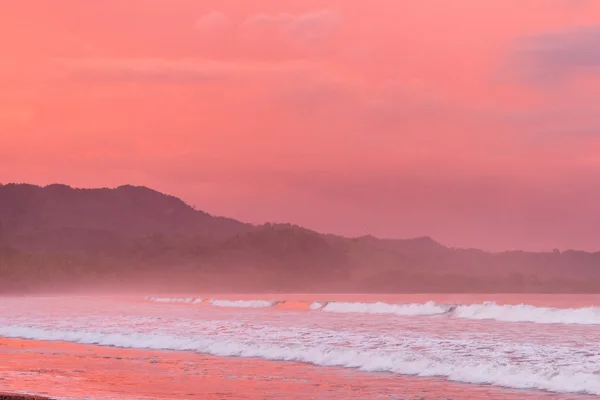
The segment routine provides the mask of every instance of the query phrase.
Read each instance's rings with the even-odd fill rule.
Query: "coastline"
[[[285,361],[277,362],[254,358],[224,358],[189,352],[142,350],[58,342],[0,338],[0,393],[6,393],[0,400],[50,400],[54,398],[117,398],[125,400],[158,399],[254,400],[259,399],[273,400],[293,396],[297,400],[322,399],[341,399],[350,400],[400,398],[408,400],[547,400],[551,399],[578,400],[598,398],[593,396],[537,392],[528,392],[484,385],[470,385],[437,378],[428,378],[364,372],[342,368],[332,368]],[[10,393],[37,393],[38,397]],[[164,376],[171,377],[165,382]]]

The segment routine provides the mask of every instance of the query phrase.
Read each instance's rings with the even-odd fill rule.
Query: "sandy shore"
[[[42,396],[61,398],[116,399],[189,399],[224,400],[287,399],[304,400],[327,399],[362,400],[366,399],[441,400],[509,399],[514,400],[571,399],[589,399],[594,397],[517,391],[485,386],[459,384],[441,379],[419,378],[368,373],[342,368],[327,368],[292,362],[271,362],[260,359],[222,358],[187,352],[167,352],[82,345],[72,343],[17,340],[0,338],[0,392],[30,393]],[[33,399],[27,397],[6,395],[0,399]]]

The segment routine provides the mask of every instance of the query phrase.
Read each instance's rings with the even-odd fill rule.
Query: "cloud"
[[[356,79],[343,79],[338,77],[326,76],[305,76],[301,79],[280,83],[271,90],[272,101],[280,108],[301,117],[308,115],[321,117],[320,122],[327,121],[327,125],[342,124],[344,129],[362,134],[367,133],[369,137],[401,133],[407,135],[406,127],[415,123],[426,124],[448,116],[457,109],[437,90],[435,83],[416,79],[388,81],[375,85]]]
[[[212,33],[216,32],[223,31],[230,29],[233,25],[232,21],[224,14],[218,11],[212,11],[198,19],[195,23],[195,28],[203,32],[208,33]]]
[[[271,14],[257,14],[249,17],[243,22],[242,27],[249,29],[274,29],[287,36],[305,41],[311,42],[317,40],[324,40],[334,33],[341,26],[341,19],[337,14],[327,10],[321,10],[319,11],[296,15],[287,13]]]
[[[368,132],[370,136],[397,134],[409,135],[408,125],[413,132],[415,124],[427,124],[439,118],[446,117],[452,109],[447,99],[442,97],[434,82],[411,79],[384,82],[377,84],[363,80],[359,77],[341,73],[332,65],[320,62],[286,60],[265,62],[249,61],[222,61],[199,59],[126,58],[122,59],[60,59],[61,64],[66,72],[62,75],[65,79],[85,84],[100,84],[182,85],[199,87],[215,84],[221,85],[230,84],[247,88],[240,92],[249,96],[259,104],[266,104],[294,118],[302,119],[307,123],[320,124],[325,121],[332,126],[361,134]]]
[[[172,61],[161,59],[109,59],[105,60],[88,60],[81,62],[74,62],[71,66],[72,70],[69,78],[90,83],[161,83],[176,84],[203,83],[222,79],[228,75],[229,70],[213,62],[206,62],[194,63],[187,61]]]
[[[572,78],[577,74],[585,73],[600,74],[600,24],[561,31],[543,33],[518,39],[516,50],[514,54],[520,74],[527,80],[531,82],[544,84],[551,83],[559,83]]]
[[[568,10],[580,10],[583,8],[587,7],[589,4],[589,0],[555,0],[555,3],[560,7],[566,8]]]
[[[341,19],[339,15],[329,10],[319,10],[300,14],[284,13],[273,14],[263,13],[252,14],[244,18],[239,22],[234,21],[227,15],[219,11],[212,11],[198,19],[195,23],[195,28],[204,34],[204,39],[217,40],[219,44],[213,50],[220,54],[234,55],[241,59],[256,58],[265,59],[297,59],[327,54],[334,48],[336,34],[341,25]]]
[[[68,79],[90,83],[134,83],[157,84],[189,84],[219,82],[241,78],[259,78],[276,77],[286,74],[302,73],[310,70],[310,65],[302,62],[272,62],[268,63],[258,62],[233,62],[202,59],[179,59],[175,60],[156,58],[127,58],[123,59],[64,59],[58,60],[58,64],[66,70],[66,75]]]

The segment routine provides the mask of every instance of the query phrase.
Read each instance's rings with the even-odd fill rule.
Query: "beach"
[[[370,315],[366,313],[329,313],[321,311],[299,310],[302,303],[294,299],[285,307],[267,306],[256,299],[221,300],[221,307],[196,302],[191,298],[147,298],[139,299],[68,299],[4,299],[0,345],[0,392],[45,396],[55,399],[259,399],[361,399],[451,400],[484,399],[590,399],[595,397],[570,385],[568,380],[596,367],[594,361],[584,360],[584,353],[567,366],[569,353],[565,347],[578,336],[591,341],[599,332],[597,327],[574,324],[555,325],[486,322],[453,320],[445,316]],[[530,388],[518,389],[495,384],[465,383],[466,378],[456,375],[442,376],[441,365],[452,356],[458,370],[468,356],[484,373],[506,373],[507,369],[485,370],[483,353],[476,353],[482,346],[482,336],[498,335],[498,331],[506,331],[503,344],[514,357],[510,367],[537,379],[532,385],[546,386],[557,380],[544,381],[545,366],[554,356],[539,351],[560,351],[561,364],[552,366],[562,385],[553,391]],[[425,359],[436,351],[435,363],[427,367],[439,369],[434,377],[416,371],[412,374],[394,372],[379,353],[367,353],[367,346],[358,351],[365,338],[389,341],[375,346],[390,352],[385,346],[399,346],[405,342],[392,343],[391,332],[401,332],[400,338],[409,338],[411,330],[420,338],[415,344]],[[339,336],[326,347],[312,340],[327,326],[334,322]],[[451,348],[458,354],[445,353],[455,334],[463,338],[470,337],[474,347],[463,341],[468,350],[462,354],[460,348]],[[553,330],[562,335],[567,331],[572,334],[561,343],[545,343],[555,338]],[[526,330],[539,338],[538,342],[518,339]],[[200,338],[211,341],[212,348],[197,349]],[[311,351],[330,352],[317,359],[310,362]],[[400,349],[387,362],[400,364]],[[221,350],[215,351],[217,338],[227,345]],[[275,352],[293,348],[297,356]],[[500,357],[499,349],[485,349],[495,352],[489,357]],[[382,323],[397,326],[392,330],[384,330]],[[421,360],[413,360],[412,369],[421,366]],[[436,336],[445,338],[433,344],[429,341]],[[596,382],[585,382],[588,392]],[[347,352],[336,354],[334,347],[338,347]],[[518,348],[527,341],[529,350]],[[34,338],[38,340],[20,339],[16,336]],[[578,346],[577,351],[585,352],[585,347]],[[576,376],[573,368],[581,368]],[[115,303],[121,304],[117,313]]]
[[[0,382],[0,389],[42,395],[62,399],[203,399],[212,400],[238,399],[242,400],[269,399],[405,399],[409,400],[434,399],[474,400],[479,399],[551,399],[557,397],[548,393],[531,394],[486,386],[472,386],[435,379],[391,376],[384,374],[369,374],[337,368],[324,368],[298,363],[272,362],[256,359],[222,358],[183,352],[164,352],[101,347],[68,343],[3,339],[0,343],[1,364],[0,368],[3,378]],[[586,399],[590,396],[561,396],[560,399]]]

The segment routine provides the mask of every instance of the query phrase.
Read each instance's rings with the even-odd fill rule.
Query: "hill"
[[[75,288],[134,289],[238,291],[475,292],[600,292],[600,254],[574,251],[543,253],[517,252],[490,253],[475,249],[451,249],[427,237],[401,240],[370,237],[350,238],[322,234],[293,225],[281,224],[252,225],[198,211],[181,200],[144,187],[122,186],[115,189],[77,189],[62,185],[38,186],[22,184],[0,185],[0,292],[67,290]]]

